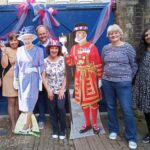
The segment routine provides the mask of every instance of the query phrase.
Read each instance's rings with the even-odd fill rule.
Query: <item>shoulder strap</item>
[[[12,65],[11,66],[10,62],[8,58],[8,66],[4,69],[3,73],[3,77],[4,77],[11,67]]]

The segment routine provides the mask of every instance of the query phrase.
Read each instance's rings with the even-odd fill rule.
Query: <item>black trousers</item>
[[[150,113],[144,113],[145,118],[148,130],[148,131],[150,135]]]
[[[53,130],[53,134],[62,135],[66,134],[65,133],[66,125],[66,114],[65,103],[66,99],[65,98],[60,100],[59,98],[58,100],[58,95],[56,94],[54,94],[54,99],[52,100],[48,100],[48,101],[50,116],[51,121]]]

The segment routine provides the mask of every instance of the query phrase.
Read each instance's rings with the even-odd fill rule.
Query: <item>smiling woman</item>
[[[136,102],[137,106],[138,107],[140,111],[144,112],[145,119],[147,124],[148,131],[146,135],[143,138],[143,143],[149,143],[150,141],[150,27],[146,29],[145,30],[141,37],[140,43],[137,52],[137,56],[138,68],[139,66],[138,71],[135,81],[133,96],[134,101]]]
[[[53,131],[52,137],[54,138],[58,138],[58,135],[60,139],[64,139],[65,138],[66,122],[65,124],[66,116],[65,105],[66,97],[65,99],[66,83],[66,73],[65,67],[64,58],[61,53],[61,47],[60,43],[56,40],[51,40],[50,44],[47,47],[47,51],[48,57],[44,59],[45,70],[42,75],[43,81],[43,83],[47,92],[49,101],[48,100],[48,105],[49,107],[51,120]]]
[[[1,46],[2,54],[2,58],[1,62],[2,66],[4,69],[3,76],[2,93],[3,96],[8,97],[8,111],[11,122],[11,128],[13,132],[19,115],[18,102],[18,94],[17,90],[14,89],[13,85],[14,71],[14,67],[16,59],[16,52],[19,45],[19,42],[17,38],[17,34],[15,33],[10,33],[8,37],[8,47],[3,46],[2,48]]]
[[[110,135],[109,133],[109,138],[113,140],[117,139],[117,135],[119,132],[119,126],[116,113],[117,101],[119,100],[120,105],[123,112],[125,123],[125,137],[129,143],[129,148],[132,149],[136,149],[137,147],[136,141],[137,139],[136,130],[133,113],[132,108],[132,80],[136,73],[137,69],[137,65],[135,61],[135,58],[136,54],[134,49],[130,44],[123,41],[122,39],[123,35],[123,31],[122,30],[118,25],[114,24],[109,26],[107,31],[107,35],[110,41],[110,43],[104,47],[102,51],[103,73],[103,78],[102,82],[103,88],[103,93],[107,102],[108,118],[108,124]]]

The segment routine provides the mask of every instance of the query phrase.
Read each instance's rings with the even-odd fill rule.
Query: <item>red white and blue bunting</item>
[[[35,0],[25,0],[27,1],[16,6],[16,7],[18,10],[18,15],[17,13],[18,20],[16,24],[13,28],[11,32],[19,32],[28,16],[29,11],[31,8],[34,12],[34,18],[32,19],[33,23],[38,20],[40,25],[41,24],[46,25],[48,28],[50,33],[50,37],[53,38],[55,38],[54,30],[53,30],[52,26],[59,27],[61,23],[59,23],[59,21],[55,19],[54,15],[58,13],[58,12],[55,8],[49,7],[51,8],[45,8],[47,7],[43,4],[37,4],[36,5]],[[101,36],[105,30],[108,24],[111,12],[112,12],[112,8],[115,2],[115,0],[110,0],[110,2],[102,11],[98,19],[96,29],[93,36],[90,41],[94,43],[94,45]],[[0,36],[0,40],[6,39],[6,36],[10,33],[7,33],[7,34],[1,37]]]

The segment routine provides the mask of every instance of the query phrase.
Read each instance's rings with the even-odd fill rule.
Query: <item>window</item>
[[[94,2],[94,0],[76,0],[80,3],[90,3]]]
[[[60,4],[66,4],[70,2],[70,0],[55,0],[55,3]]]
[[[35,0],[35,2],[40,3],[46,3],[48,1],[46,0]]]
[[[15,3],[13,4],[17,3],[21,3],[27,1],[25,0],[8,0],[8,3]]]
[[[13,4],[18,3],[26,2],[26,0],[8,0],[8,3],[15,3]],[[35,2],[40,3],[46,3],[48,1],[46,0],[35,0]]]
[[[110,2],[110,0],[100,0],[105,3],[107,2]]]

